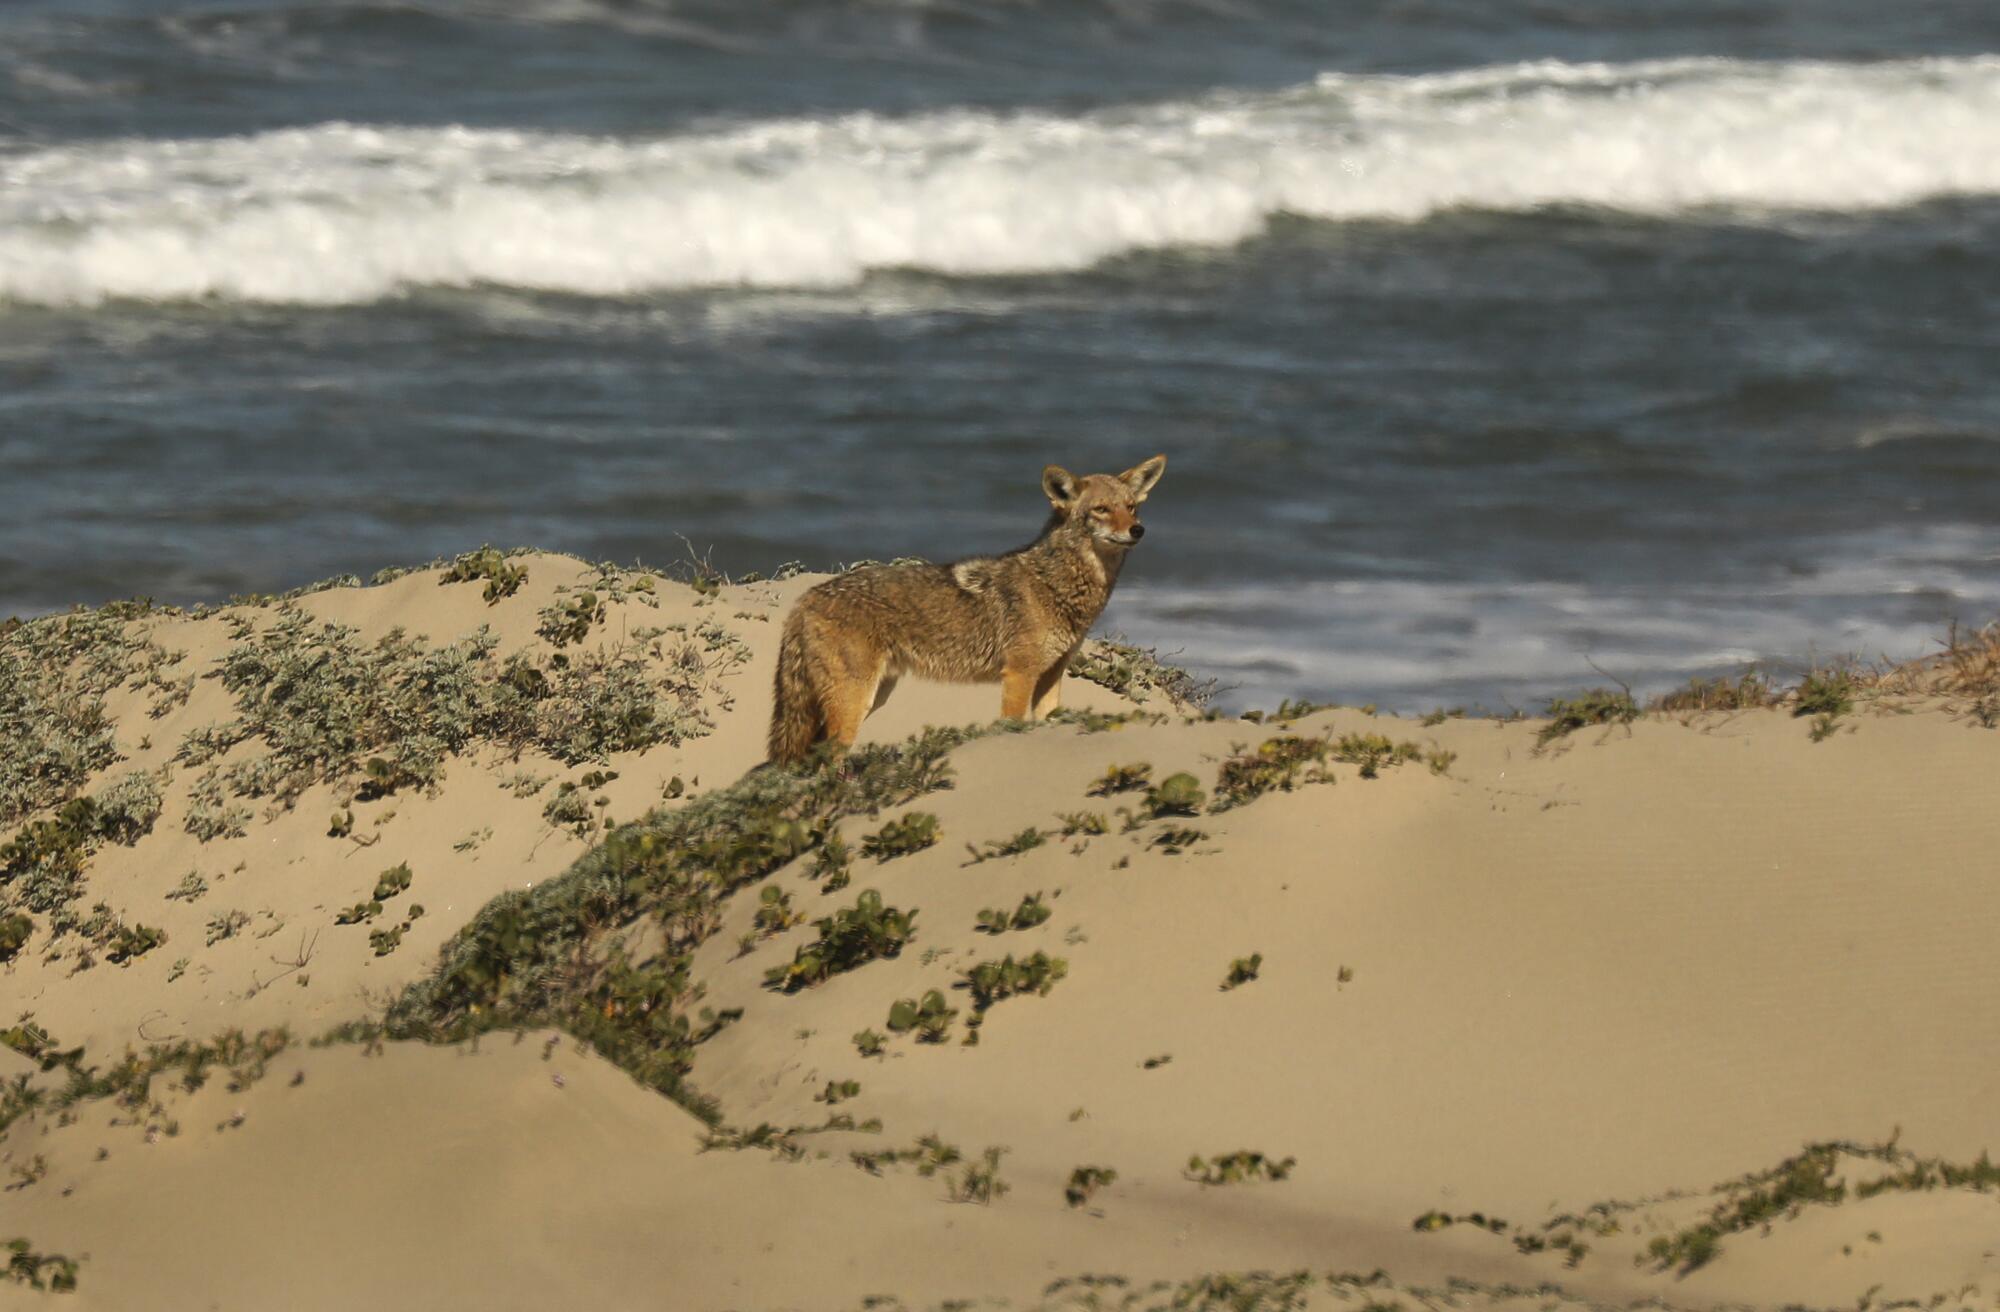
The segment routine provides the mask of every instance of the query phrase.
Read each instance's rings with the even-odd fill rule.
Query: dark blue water
[[[1162,450],[1171,460],[1109,622],[1239,686],[1238,702],[1301,694],[1407,705],[1522,702],[1612,675],[1645,687],[1754,660],[1918,653],[1948,624],[2000,611],[2000,56],[2000,12],[1985,4],[1580,3],[785,4],[165,4],[96,0],[0,8],[0,613],[141,593],[184,602],[424,559],[494,541],[664,564],[694,549],[732,571],[1013,546],[1037,527],[1040,466],[1117,469]]]

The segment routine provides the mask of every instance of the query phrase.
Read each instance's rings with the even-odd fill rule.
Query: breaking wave
[[[1638,215],[1773,224],[1804,212],[1870,212],[1946,196],[2000,194],[2000,56],[1851,64],[1693,59],[1617,65],[1540,63],[1417,76],[1325,75],[1309,86],[1079,114],[948,112],[901,118],[866,114],[759,122],[644,140],[515,131],[325,125],[230,139],[117,141],[0,153],[0,299],[62,306],[125,298],[360,304],[424,286],[498,285],[599,296],[714,287],[835,287],[899,266],[958,276],[1066,272],[1135,250],[1237,244],[1282,212],[1327,221],[1420,222],[1443,211],[1585,206]]]

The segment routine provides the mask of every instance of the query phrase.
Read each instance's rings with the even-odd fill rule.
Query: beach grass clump
[[[1376,779],[1384,769],[1424,759],[1424,752],[1420,745],[1412,741],[1395,742],[1384,735],[1372,733],[1352,733],[1341,736],[1331,747],[1331,756],[1335,761],[1357,765],[1360,779]]]
[[[1795,717],[1813,716],[1811,737],[1814,742],[1822,741],[1835,731],[1838,718],[1852,712],[1860,685],[1852,671],[1836,668],[1819,668],[1809,672],[1794,693],[1793,712]]]
[[[713,1121],[715,1108],[686,1084],[696,1048],[709,1030],[688,1014],[702,992],[690,975],[693,951],[720,929],[724,900],[822,844],[841,819],[901,805],[951,782],[947,752],[982,731],[934,729],[901,745],[862,748],[837,763],[824,756],[806,771],[758,771],[611,832],[603,843],[556,877],[494,899],[443,945],[432,974],[410,986],[388,1009],[384,1032],[392,1037],[455,1041],[496,1029],[555,1026],[586,1042],[641,1081]],[[864,919],[873,920],[870,905],[856,904]]]
[[[766,971],[765,986],[791,994],[876,960],[896,957],[913,937],[917,911],[885,906],[879,891],[870,888],[858,896],[855,906],[816,921],[817,941],[799,947],[792,962]]]
[[[1781,692],[1770,684],[1759,671],[1750,670],[1733,679],[1722,677],[1691,679],[1687,685],[1657,697],[1648,709],[1659,713],[1678,714],[1701,712],[1732,712],[1773,706],[1783,698]]]
[[[1597,725],[1627,725],[1638,718],[1640,709],[1628,691],[1597,688],[1567,699],[1552,699],[1545,710],[1550,722],[1537,734],[1537,746],[1544,746],[1581,729]]]
[[[1110,767],[1085,791],[1089,796],[1106,797],[1129,791],[1137,791],[1150,786],[1152,765],[1146,762],[1134,762]]]
[[[1144,702],[1157,692],[1178,710],[1200,711],[1206,708],[1219,690],[1216,679],[1199,679],[1187,670],[1164,663],[1156,650],[1127,643],[1112,637],[1087,641],[1069,665],[1069,674],[1094,682],[1131,701]]]
[[[1032,994],[1045,997],[1067,973],[1068,962],[1039,951],[1018,960],[1010,954],[1001,960],[981,962],[962,973],[961,985],[970,991],[976,1012],[983,1014],[999,1001],[1011,997]]]

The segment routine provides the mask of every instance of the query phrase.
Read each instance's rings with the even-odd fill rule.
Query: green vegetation
[[[1100,836],[1109,832],[1108,818],[1101,813],[1078,811],[1059,814],[1057,818],[1063,824],[1059,835],[1064,838]]]
[[[34,922],[30,916],[18,914],[0,916],[0,964],[11,961],[28,942],[34,930]]]
[[[1261,1181],[1282,1181],[1288,1177],[1296,1162],[1296,1158],[1273,1159],[1259,1151],[1239,1150],[1206,1160],[1198,1155],[1191,1157],[1183,1176],[1200,1184],[1213,1186]]]
[[[928,848],[938,842],[939,830],[937,817],[933,813],[913,811],[898,820],[890,821],[877,833],[864,836],[861,846],[861,853],[882,862]]]
[[[14,1238],[5,1243],[9,1258],[4,1272],[9,1281],[36,1290],[54,1292],[73,1292],[77,1286],[79,1260],[58,1254],[44,1254],[35,1250],[30,1241],[24,1238]]]
[[[133,844],[150,831],[161,810],[161,780],[146,772],[136,770],[120,778],[95,797],[76,797],[63,804],[52,818],[30,821],[0,851],[0,912],[16,901],[29,912],[57,913],[82,895],[85,863],[90,854],[106,843]]]
[[[1853,710],[1857,684],[1852,674],[1846,670],[1816,669],[1809,673],[1797,690],[1793,710],[1794,717],[1814,716],[1810,736],[1813,742],[1823,741],[1835,732],[1837,719]]]
[[[152,612],[150,601],[117,603],[99,609],[0,623],[0,724],[9,727],[0,738],[0,830],[10,827],[32,814],[68,802],[91,775],[118,760],[113,727],[104,706],[106,695],[122,686],[162,688],[166,695],[154,705],[158,711],[187,696],[180,682],[167,681],[162,672],[184,658],[147,640],[131,622]]]
[[[958,1012],[951,1008],[941,990],[927,991],[920,999],[900,999],[891,1005],[886,1026],[893,1035],[915,1031],[920,1042],[941,1043],[948,1037],[950,1027]]]
[[[439,578],[440,586],[460,582],[485,581],[484,600],[490,606],[515,593],[528,577],[526,567],[507,564],[505,554],[487,545],[478,551],[458,556]]]
[[[1079,1166],[1073,1170],[1065,1190],[1065,1196],[1068,1206],[1076,1208],[1086,1205],[1098,1190],[1115,1182],[1118,1173],[1114,1168],[1094,1166]]]
[[[1768,707],[1780,700],[1781,694],[1767,682],[1760,672],[1751,670],[1732,680],[1723,677],[1691,679],[1686,686],[1658,697],[1649,709],[1668,714],[1717,711],[1724,712]]]
[[[670,652],[663,639],[570,658],[559,653],[538,661],[523,653],[499,660],[497,639],[487,628],[436,649],[397,630],[366,646],[353,628],[319,622],[288,605],[260,632],[245,620],[243,637],[222,657],[218,678],[235,699],[238,719],[192,732],[182,745],[179,758],[198,768],[242,742],[257,741],[268,750],[210,773],[199,789],[211,811],[223,806],[224,796],[269,797],[288,803],[314,783],[356,781],[363,799],[438,783],[446,760],[485,742],[517,749],[534,747],[571,764],[706,734],[710,726],[699,705],[718,667],[742,658],[720,631],[698,631]],[[212,815],[203,821],[213,834],[233,828]]]
[[[950,783],[947,752],[977,731],[935,730],[899,746],[865,748],[807,772],[759,771],[616,830],[562,875],[497,897],[441,948],[438,967],[391,1004],[385,1027],[390,1036],[455,1041],[494,1029],[556,1025],[588,1043],[643,1082],[711,1118],[714,1110],[685,1084],[702,1031],[688,1015],[702,992],[690,975],[691,953],[720,927],[722,900],[819,846],[845,816],[878,814]],[[878,898],[857,903],[855,914],[872,929],[833,921],[826,974],[849,953],[883,952],[909,937],[909,920],[880,906]],[[634,960],[626,947],[628,939],[647,944],[647,956]],[[821,966],[806,965],[798,984],[821,977]]]
[[[1261,953],[1256,953],[1246,958],[1234,959],[1226,976],[1219,988],[1223,991],[1229,991],[1258,978],[1263,960]]]
[[[566,602],[559,600],[539,612],[538,635],[557,648],[584,641],[593,625],[603,621],[606,613],[604,605],[594,592],[584,592]]]
[[[895,957],[914,936],[915,912],[885,906],[878,891],[870,889],[860,894],[854,907],[817,920],[818,941],[797,948],[793,962],[767,970],[764,985],[790,994],[875,960]]]
[[[1268,739],[1253,752],[1246,752],[1239,744],[1219,766],[1211,811],[1223,811],[1246,803],[1274,789],[1291,792],[1299,783],[1332,783],[1334,776],[1324,768],[1331,748],[1326,738],[1283,735]]]
[[[976,927],[979,932],[996,935],[1012,930],[1024,930],[1044,924],[1052,916],[1052,910],[1045,904],[1041,891],[1025,896],[1011,914],[999,908],[985,908],[978,913]]]
[[[1128,791],[1136,791],[1150,786],[1152,766],[1148,763],[1139,762],[1108,767],[1104,774],[1086,790],[1089,796],[1109,796]]]
[[[823,1102],[829,1105],[834,1105],[858,1095],[861,1090],[860,1084],[852,1079],[836,1082],[830,1081],[822,1092],[815,1096],[815,1101]]]
[[[1046,843],[1048,835],[1038,828],[1031,826],[1005,840],[987,840],[984,852],[967,843],[967,850],[972,859],[966,864],[976,864],[993,859],[1021,854],[1042,846]]]
[[[970,992],[977,1012],[984,1013],[1000,1000],[1031,993],[1045,997],[1067,973],[1067,961],[1038,952],[1017,961],[1011,954],[1001,960],[981,962],[963,973],[962,983]]]
[[[758,907],[753,917],[753,927],[758,936],[774,935],[803,922],[805,917],[793,909],[788,893],[775,885],[768,885],[760,891]]]
[[[1194,775],[1182,772],[1170,776],[1147,789],[1143,804],[1143,812],[1148,819],[1169,816],[1190,816],[1199,813],[1206,797]]]
[[[1163,663],[1155,650],[1108,638],[1088,641],[1071,662],[1069,674],[1094,682],[1132,701],[1144,701],[1157,691],[1176,709],[1201,710],[1208,705],[1218,689],[1215,679],[1199,680],[1187,671]]]
[[[1575,731],[1595,725],[1624,725],[1636,720],[1641,712],[1628,691],[1598,688],[1587,691],[1573,698],[1551,700],[1546,711],[1550,721],[1537,734],[1537,745],[1544,746]]]
[[[165,930],[141,925],[127,927],[120,925],[111,940],[107,953],[107,959],[114,963],[124,965],[167,942]]]
[[[1397,743],[1382,734],[1344,734],[1332,747],[1333,760],[1355,765],[1359,768],[1359,776],[1364,779],[1378,778],[1381,770],[1421,759],[1424,751],[1417,743],[1406,741]]]

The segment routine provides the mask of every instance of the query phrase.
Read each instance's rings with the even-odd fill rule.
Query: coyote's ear
[[[1048,465],[1043,471],[1042,486],[1050,502],[1057,508],[1064,508],[1075,502],[1079,489],[1074,476],[1058,465]]]
[[[1166,461],[1165,455],[1156,455],[1120,475],[1118,479],[1130,489],[1134,502],[1143,502],[1162,474]]]

